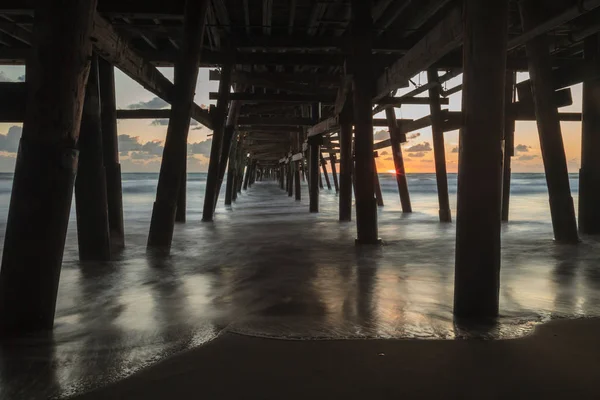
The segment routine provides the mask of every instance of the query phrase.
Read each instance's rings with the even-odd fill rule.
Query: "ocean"
[[[512,174],[510,220],[503,225],[500,318],[492,325],[464,326],[453,321],[452,313],[455,223],[439,224],[435,174],[409,174],[408,183],[414,213],[402,214],[395,180],[392,174],[379,174],[385,205],[378,209],[379,233],[385,244],[371,248],[355,248],[355,223],[339,223],[336,191],[321,189],[319,214],[308,213],[308,188],[304,182],[301,202],[287,196],[274,181],[258,182],[240,195],[231,208],[224,208],[222,192],[213,224],[201,222],[206,173],[188,174],[187,198],[188,202],[187,224],[176,224],[171,257],[158,259],[148,256],[145,248],[158,175],[153,173],[124,173],[123,190],[126,248],[109,263],[79,263],[74,207],[73,203],[61,276],[53,336],[27,338],[3,347],[0,368],[0,398],[23,398],[34,389],[58,397],[69,396],[124,377],[176,353],[204,344],[224,331],[290,340],[321,340],[350,338],[451,339],[510,339],[531,333],[535,326],[552,319],[600,316],[600,240],[586,236],[578,246],[554,244],[544,174]],[[13,174],[0,174],[0,236],[4,236]],[[456,174],[448,174],[452,219],[456,216]],[[569,175],[575,204],[577,204],[578,174]]]

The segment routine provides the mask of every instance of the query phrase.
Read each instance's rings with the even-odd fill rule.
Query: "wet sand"
[[[600,371],[600,319],[552,321],[537,327],[534,334],[523,338],[504,340],[349,340],[295,341],[258,338],[226,333],[201,347],[168,359],[118,383],[76,398],[80,400],[111,399],[190,399],[194,398],[217,399],[378,399],[382,398],[475,399],[596,399],[600,397],[599,375]]]

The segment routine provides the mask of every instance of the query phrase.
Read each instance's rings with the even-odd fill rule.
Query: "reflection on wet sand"
[[[127,248],[119,261],[107,264],[77,263],[75,232],[70,230],[59,294],[54,335],[23,339],[2,345],[0,360],[0,399],[61,397],[79,393],[123,377],[178,352],[206,343],[222,331],[284,339],[396,338],[448,339],[467,338],[514,338],[531,332],[536,324],[556,317],[600,316],[600,276],[597,265],[600,242],[586,237],[580,246],[557,246],[550,239],[550,224],[512,222],[503,228],[503,261],[500,292],[501,318],[488,324],[472,324],[452,319],[454,240],[454,225],[439,225],[436,216],[419,213],[404,216],[392,205],[380,211],[380,233],[386,243],[380,247],[354,247],[354,225],[338,223],[336,196],[324,191],[321,196],[322,213],[309,215],[307,201],[297,202],[280,193],[276,183],[258,183],[238,200],[233,211],[219,210],[217,223],[199,223],[199,212],[190,211],[188,223],[177,227],[172,257],[164,259],[149,258],[144,251],[148,220],[128,220]]]

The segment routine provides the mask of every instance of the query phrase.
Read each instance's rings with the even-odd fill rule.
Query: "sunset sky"
[[[167,128],[167,120],[119,120],[118,127],[121,165],[123,172],[158,172],[160,165],[160,158]],[[529,122],[517,122],[515,137],[516,154],[513,160],[513,172],[543,172],[539,141],[535,121]],[[412,139],[403,145],[403,153],[407,172],[434,172],[431,129],[427,128],[409,134]],[[116,69],[117,107],[121,109],[136,108],[167,108],[166,104]],[[196,124],[190,127],[188,167],[188,172],[203,172],[207,170],[210,139],[206,136],[212,132],[206,128]],[[0,124],[0,172],[13,172],[14,165],[21,129],[19,124]],[[562,130],[568,164],[570,172],[577,172],[579,168],[581,139],[581,122],[562,122]],[[197,104],[207,105],[216,103],[208,100],[208,93],[218,89],[218,82],[208,81],[208,69],[201,69],[195,99]],[[458,157],[458,131],[445,132],[446,161],[449,172],[456,172]],[[396,109],[396,113],[399,118],[417,119],[429,114],[429,106],[413,105]],[[25,69],[20,66],[0,66],[0,81],[18,81],[23,79]],[[379,173],[394,169],[390,148],[380,150],[377,162]],[[581,112],[581,85],[572,86],[573,105],[560,110]],[[450,105],[442,107],[455,111],[460,111],[461,92],[449,97]],[[378,129],[375,133],[376,140],[390,138],[387,129]],[[452,88],[461,82],[461,75],[445,84],[446,88]],[[418,85],[426,83],[426,76],[422,74],[411,80]],[[171,80],[173,75],[172,68],[160,68],[161,72]],[[397,95],[413,90],[415,86],[411,84],[409,88],[401,89]],[[526,79],[528,74],[518,74],[518,81]],[[377,118],[385,118],[382,112]]]

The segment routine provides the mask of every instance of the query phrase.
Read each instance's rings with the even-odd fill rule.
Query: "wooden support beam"
[[[567,165],[557,107],[554,103],[554,88],[552,84],[552,73],[549,50],[549,38],[545,35],[541,35],[527,42],[525,46],[529,62],[530,75],[534,94],[535,109],[544,165],[550,200],[550,205],[555,241],[569,243],[578,243],[577,227],[573,202],[571,195]],[[539,25],[541,17],[539,11],[542,4],[534,0],[525,0],[519,3],[523,28],[528,31]]]
[[[303,164],[303,152],[302,154],[303,137],[304,135],[298,132],[295,136],[296,142],[294,147],[295,151],[300,152],[295,154],[299,155],[299,159],[295,163],[294,168],[295,200],[297,201],[301,201],[301,180],[300,165]],[[292,158],[294,159],[296,155]]]
[[[410,213],[412,210],[408,188],[407,179],[401,147],[401,134],[397,121],[394,109],[392,108],[386,108],[385,111],[388,124],[390,136],[390,141],[395,168],[395,176],[399,192],[399,194],[402,210],[405,213]]]
[[[255,125],[270,126],[311,126],[313,123],[312,119],[308,118],[296,117],[240,117],[238,120],[238,126],[251,126]]]
[[[435,62],[461,45],[462,41],[461,11],[460,8],[455,8],[449,12],[443,20],[427,34],[401,58],[389,67],[377,81],[375,101],[389,95],[394,90],[403,87],[408,81],[412,77],[421,71],[429,67]]]
[[[79,257],[81,261],[109,261],[111,257],[110,237],[106,180],[102,150],[103,145],[102,141],[100,99],[98,69],[98,57],[94,54],[91,61],[91,66],[86,89],[81,124],[81,131],[78,146],[80,153],[80,157],[75,184],[75,193]]]
[[[156,197],[153,208],[147,245],[148,249],[166,254],[170,252],[174,228],[178,197],[181,192],[182,179],[186,177],[187,141],[199,66],[201,49],[203,43],[206,19],[210,0],[186,1],[184,28],[184,39],[180,59],[175,69],[175,85],[171,93],[172,107],[161,164]]]
[[[122,188],[121,167],[119,161],[118,136],[116,112],[116,102],[114,72],[114,67],[108,62],[101,58],[98,59],[99,75],[99,84],[101,107],[101,125],[104,167],[106,178],[106,188],[108,203],[108,219],[109,223],[111,244],[112,248],[117,249],[123,248],[125,244],[124,239],[123,205],[122,198]]]
[[[27,83],[0,82],[0,122],[23,122],[25,118],[26,107],[28,95],[27,90]]]
[[[324,158],[322,154],[322,152],[321,151],[319,155],[320,157],[320,161],[322,169],[323,177],[324,175],[325,179],[328,190],[331,190],[331,185],[327,170],[326,165],[327,167],[327,163]]]
[[[376,101],[377,104],[384,107],[387,106],[400,107],[403,105],[430,105],[431,99],[427,97],[406,97],[403,96],[399,97],[384,97]],[[449,105],[449,100],[445,98],[439,98],[439,105]],[[438,85],[431,85],[431,87],[439,87],[439,83]]]
[[[270,103],[274,102],[289,103],[307,103],[316,102],[333,104],[335,101],[335,94],[328,95],[318,94],[305,95],[297,94],[258,93],[257,93],[231,93],[230,100],[235,100],[247,103]],[[209,95],[209,99],[214,100],[218,100],[218,93],[210,92]]]
[[[96,0],[48,0],[36,2],[32,57],[27,72],[28,84],[27,111],[14,174],[0,274],[0,335],[22,337],[28,333],[51,330],[53,326],[59,281],[78,159],[76,144],[79,136],[81,115],[92,50],[90,39],[96,5]]]
[[[353,85],[353,107],[355,131],[355,192],[356,202],[357,236],[356,243],[361,244],[376,244],[381,242],[378,237],[377,212],[375,198],[375,192],[373,152],[373,127],[372,114],[373,76],[371,50],[373,22],[371,18],[372,0],[352,0],[351,5],[352,28],[351,33],[353,49],[353,54],[349,61],[349,67],[352,73]]]
[[[320,137],[309,137],[309,155],[308,159],[309,163],[309,208],[310,212],[319,212],[319,175],[320,141]],[[320,118],[320,105],[314,102],[311,106],[311,116],[316,123]]]
[[[308,73],[260,72],[235,71],[232,76],[233,83],[237,83],[245,85],[263,86],[277,88],[281,85],[292,84],[306,86],[315,88],[318,87],[336,87],[340,85],[340,76],[335,74],[319,73]],[[220,72],[217,70],[209,70],[209,80],[217,81],[220,80]]]
[[[93,40],[95,49],[99,55],[116,66],[123,72],[151,92],[171,104],[176,101],[174,85],[165,77],[149,62],[130,48],[128,42],[121,37],[107,20],[96,13],[94,20]],[[194,119],[211,129],[212,125],[207,111],[202,109],[193,102],[191,114]]]
[[[582,234],[600,234],[600,158],[598,154],[600,147],[600,78],[596,77],[584,79],[583,89],[582,108],[583,113],[582,134],[581,167],[579,175],[579,229]],[[591,65],[600,66],[600,45],[599,34],[585,38],[584,47],[584,56],[586,61]]]
[[[328,160],[330,161],[330,166],[332,174],[335,189],[336,193],[339,193],[339,184],[337,172],[336,161],[336,157],[334,153],[330,152],[329,151],[329,156]]]
[[[219,160],[219,179],[215,195],[215,208],[217,203],[225,173],[231,151],[232,144],[237,134],[235,130],[236,125],[237,125],[241,108],[241,102],[237,101],[232,101],[230,105],[225,127],[220,159]],[[238,85],[235,90],[243,91],[242,87]]]
[[[503,154],[503,173],[501,221],[509,221],[510,192],[511,172],[511,160],[514,155],[514,140],[515,120],[514,116],[510,114],[510,110],[516,98],[515,91],[516,73],[508,70],[505,75],[505,91],[504,95],[505,105],[504,145]]]
[[[436,86],[429,89],[431,122],[435,165],[439,207],[439,218],[441,222],[452,222],[451,213],[449,203],[449,199],[447,178],[445,154],[445,149],[443,131],[443,117],[441,108],[438,101],[440,96],[440,87]],[[429,82],[437,81],[438,77],[437,70],[431,68],[427,70],[427,78]]]
[[[502,143],[504,119],[504,101],[509,0],[498,0],[483,2],[476,0],[464,0],[463,16],[465,37],[464,50],[463,98],[464,122],[460,135],[460,148],[458,182],[454,306],[454,313],[457,317],[484,320],[497,317],[498,313],[500,279],[500,239],[501,223],[500,218],[502,179]]]

